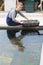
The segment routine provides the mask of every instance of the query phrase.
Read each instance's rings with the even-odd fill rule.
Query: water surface
[[[41,47],[42,47],[42,43],[43,43],[43,35],[37,35],[37,33],[33,33],[34,32],[30,33],[29,32],[27,34],[23,34],[22,36],[20,32],[16,33],[16,38],[13,33],[13,35],[12,34],[9,34],[9,32],[7,30],[0,30],[0,65],[39,65],[40,64]],[[41,33],[43,32],[42,30]],[[10,33],[11,33],[11,32]]]

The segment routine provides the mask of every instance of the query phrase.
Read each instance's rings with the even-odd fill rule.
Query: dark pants
[[[14,20],[13,22],[11,18],[7,17],[6,21],[9,26],[14,26],[21,25],[21,24],[16,22],[16,20],[14,23]]]
[[[17,26],[22,24],[12,21],[12,19],[8,17],[7,17],[6,21],[9,26]],[[19,32],[19,30],[10,30],[14,32],[14,33]]]

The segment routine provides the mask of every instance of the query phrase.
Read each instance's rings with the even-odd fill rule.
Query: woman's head
[[[19,11],[23,9],[23,3],[21,2],[17,2],[16,7],[17,10]]]

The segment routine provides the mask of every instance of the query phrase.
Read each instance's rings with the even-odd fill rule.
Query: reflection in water
[[[36,31],[32,30],[22,30],[21,33],[22,34],[17,37],[16,38],[16,34],[14,30],[7,30],[7,35],[12,44],[18,45],[19,52],[20,51],[24,51],[24,47],[21,42],[21,39],[23,39],[25,35],[29,34],[33,34],[37,32],[39,35],[39,32],[35,30]],[[18,32],[18,31],[17,30],[17,32]]]
[[[10,33],[9,33],[9,31],[7,31],[7,35],[6,35],[6,30],[2,30],[2,31],[0,31],[0,42],[1,44],[0,44],[0,65],[9,65],[10,64],[10,65],[39,65],[40,62],[41,47],[43,42],[43,36],[35,35],[33,36],[32,32],[28,32],[26,31],[24,32],[25,33],[21,32],[22,35],[17,37],[14,36],[15,34],[13,33],[13,34],[10,34],[12,32],[10,31]],[[10,58],[12,61],[9,64]],[[17,47],[19,50],[17,50]],[[31,36],[30,33],[32,34]],[[26,34],[25,32],[27,32]],[[14,40],[12,41],[12,39]],[[22,50],[21,50],[22,47]],[[43,31],[41,33],[42,33]],[[2,35],[4,35],[2,36]],[[8,37],[7,36],[8,35]],[[2,41],[2,40],[4,40]],[[15,41],[15,40],[17,40]],[[21,42],[23,42],[21,43]],[[26,47],[24,48],[24,47]],[[24,51],[22,52],[22,51]],[[7,58],[9,58],[7,59]],[[12,31],[13,32],[13,31]],[[2,32],[3,32],[3,33]],[[17,33],[18,34],[18,33]],[[27,34],[28,33],[28,34]],[[26,35],[26,36],[25,35]],[[22,37],[21,36],[22,36]],[[25,37],[24,36],[25,36]],[[4,39],[5,38],[5,39]],[[18,40],[19,40],[19,41]],[[11,41],[11,42],[10,41]],[[17,41],[18,41],[18,42]],[[17,45],[16,44],[17,44]],[[19,50],[20,50],[20,51]],[[21,52],[20,52],[21,51]],[[2,58],[3,57],[3,58]],[[7,62],[7,63],[6,63]]]
[[[17,38],[13,30],[12,31],[8,30],[7,31],[7,35],[12,44],[14,44],[18,45],[19,52],[20,51],[24,51],[24,47],[21,42],[21,40],[23,37],[23,35],[21,35],[18,37]]]
[[[40,32],[37,30],[22,30],[21,34],[24,35],[28,35],[26,34],[32,35],[36,34],[40,35]]]

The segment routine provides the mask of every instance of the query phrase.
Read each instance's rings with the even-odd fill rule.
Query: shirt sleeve
[[[12,12],[12,19],[14,22],[17,14],[17,11],[16,10]]]
[[[25,18],[26,17],[22,14],[24,13],[21,13],[19,10],[18,12],[21,16]]]

